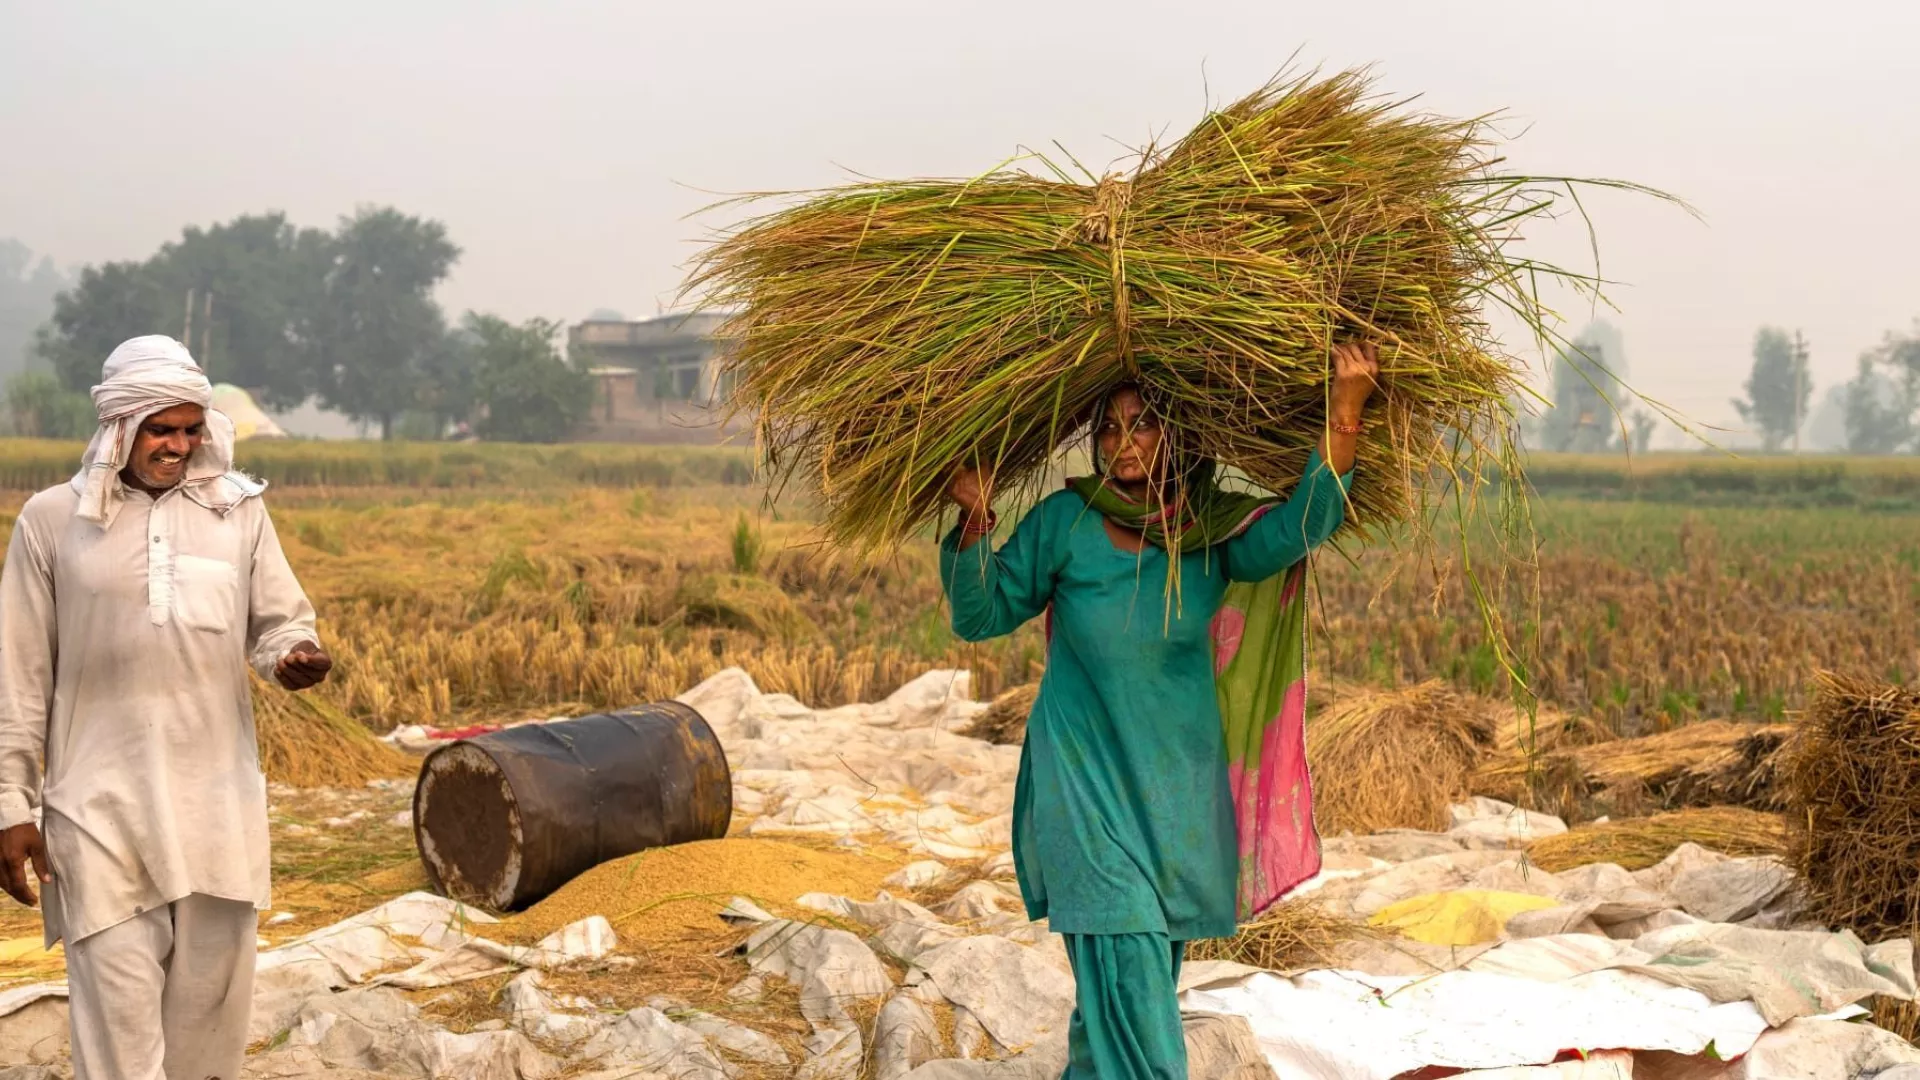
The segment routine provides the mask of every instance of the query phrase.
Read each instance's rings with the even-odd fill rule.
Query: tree
[[[68,279],[49,258],[34,259],[34,254],[25,244],[13,239],[0,239],[0,379],[25,370],[31,358],[35,330],[52,314],[55,296],[68,285]]]
[[[97,427],[96,412],[89,397],[64,388],[56,377],[46,372],[31,371],[18,373],[7,380],[5,398],[10,430],[14,434],[26,437],[73,439],[88,437]]]
[[[188,227],[180,240],[164,246],[148,264],[168,297],[193,299],[191,350],[212,379],[249,388],[270,408],[298,406],[316,391],[315,369],[296,335],[296,328],[319,299],[331,254],[332,239],[323,230],[295,228],[278,212],[240,217],[205,229]],[[176,299],[181,306],[170,319],[185,332],[187,315],[185,299]]]
[[[1842,388],[1847,448],[1849,452],[1864,454],[1883,454],[1895,452],[1915,438],[1911,391],[1878,369],[1871,353],[1860,357],[1856,377]]]
[[[1634,454],[1645,454],[1649,452],[1653,436],[1657,428],[1657,422],[1654,416],[1644,409],[1636,409],[1629,418],[1631,429],[1631,446]]]
[[[1540,438],[1545,449],[1576,453],[1607,453],[1622,449],[1623,435],[1619,412],[1620,398],[1625,394],[1626,356],[1620,333],[1609,324],[1599,320],[1585,329],[1574,341],[1557,352],[1552,368],[1552,407],[1540,420]]]
[[[561,325],[545,319],[532,319],[516,327],[498,316],[469,313],[462,328],[473,338],[477,393],[485,413],[478,432],[489,440],[545,443],[559,441],[586,419],[595,397],[592,377],[564,361],[554,343]]]
[[[1812,389],[1805,341],[1797,334],[1790,336],[1778,328],[1764,327],[1757,332],[1753,348],[1754,363],[1745,386],[1747,397],[1732,402],[1743,419],[1754,427],[1761,438],[1763,449],[1772,453],[1794,439],[1809,413]]]
[[[76,284],[56,297],[52,319],[37,331],[34,351],[51,365],[61,384],[70,391],[84,392],[99,380],[102,362],[117,345],[134,336],[179,330],[181,295],[172,295],[172,320],[167,320],[167,289],[146,263],[113,262],[83,269]]]
[[[444,318],[431,292],[446,276],[459,254],[442,224],[406,215],[392,208],[365,208],[343,221],[335,237],[317,303],[299,330],[314,354],[319,395],[327,405],[360,420],[378,423],[384,438],[392,438],[395,418],[421,404],[428,372],[447,337]]]
[[[313,367],[294,331],[317,299],[329,256],[330,238],[321,230],[294,228],[280,212],[241,217],[205,228],[190,227],[144,262],[121,262],[83,269],[78,281],[54,300],[52,321],[41,330],[36,347],[70,390],[84,390],[97,380],[101,361],[120,341],[143,334],[164,333],[183,339],[212,379],[247,387],[271,407],[288,407],[306,400],[316,388]]]

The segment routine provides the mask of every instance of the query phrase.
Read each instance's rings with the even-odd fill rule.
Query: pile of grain
[[[574,921],[598,914],[610,920],[623,940],[640,948],[725,938],[729,930],[715,916],[735,896],[748,898],[774,914],[817,918],[817,914],[792,907],[794,898],[816,891],[868,901],[905,861],[890,854],[809,847],[782,841],[736,837],[654,849],[607,862],[585,873],[533,907],[505,921],[503,932],[512,941],[533,941]]]
[[[1787,842],[1786,827],[1780,815],[1736,807],[1686,809],[1639,819],[1586,825],[1533,842],[1527,849],[1530,862],[1551,874],[1596,863],[1613,863],[1632,871],[1653,866],[1688,841],[1730,856],[1783,855]]]
[[[1480,758],[1496,741],[1499,707],[1490,702],[1464,695],[1439,682],[1428,682],[1410,688],[1360,693],[1330,705],[1307,726],[1307,753],[1318,782],[1315,793],[1315,818],[1328,836],[1348,831],[1363,835],[1387,828],[1445,830],[1450,823],[1448,807],[1469,795],[1468,778]]]
[[[313,692],[294,694],[252,678],[253,709],[261,767],[270,781],[297,787],[363,787],[369,780],[411,776],[417,769],[417,761],[377,740],[367,728]]]
[[[962,734],[998,745],[1017,745],[1023,743],[1029,715],[1036,700],[1039,688],[1038,683],[1030,683],[1007,690],[992,701],[989,707]]]

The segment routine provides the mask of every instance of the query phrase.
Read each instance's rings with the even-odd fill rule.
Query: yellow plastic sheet
[[[1409,939],[1427,944],[1465,946],[1498,940],[1507,921],[1517,914],[1559,906],[1559,901],[1547,897],[1488,890],[1455,890],[1418,896],[1392,904],[1374,914],[1369,920],[1370,925],[1396,930]]]

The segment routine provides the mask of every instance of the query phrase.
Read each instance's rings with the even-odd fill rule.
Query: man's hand
[[[0,832],[0,887],[21,904],[31,907],[37,905],[39,899],[32,883],[35,877],[43,885],[52,880],[52,870],[38,825],[27,822]]]
[[[288,691],[300,691],[318,684],[326,678],[333,665],[331,658],[314,642],[301,642],[293,647],[276,665],[275,678]]]

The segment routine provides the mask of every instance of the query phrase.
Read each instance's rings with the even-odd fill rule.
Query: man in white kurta
[[[293,689],[320,681],[330,663],[317,646],[313,611],[289,567],[261,498],[264,485],[232,470],[232,422],[207,407],[212,389],[183,346],[169,338],[148,336],[116,348],[93,395],[102,421],[79,476],[30,499],[15,522],[0,582],[0,848],[6,890],[29,904],[40,883],[47,944],[66,941],[74,1070],[81,1080],[237,1080],[246,1043],[255,957],[257,912],[270,904],[267,807],[250,706],[248,667]]]

